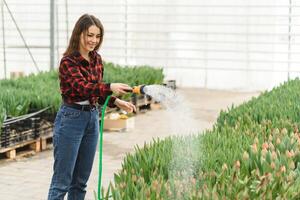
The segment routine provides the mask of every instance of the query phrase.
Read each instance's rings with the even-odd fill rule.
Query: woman
[[[78,19],[73,30],[69,44],[60,63],[59,70],[60,87],[63,103],[58,112],[54,124],[54,133],[53,137],[54,153],[54,170],[48,196],[48,200],[59,200],[64,199],[65,194],[68,193],[68,200],[82,200],[85,196],[87,183],[92,167],[98,139],[99,127],[99,114],[96,108],[96,103],[102,105],[105,101],[106,97],[114,93],[122,95],[132,88],[125,84],[117,83],[102,83],[104,69],[103,68],[101,57],[97,52],[103,40],[104,30],[100,20],[91,15],[85,14]],[[132,112],[136,109],[134,105],[128,102],[124,101],[112,96],[109,102],[108,106],[112,107],[116,106],[128,112]]]

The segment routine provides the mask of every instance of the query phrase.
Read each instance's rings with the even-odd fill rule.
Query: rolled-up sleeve
[[[114,103],[117,98],[115,96],[111,96],[108,103],[108,106],[112,108],[116,107],[116,105]],[[106,97],[99,97],[98,102],[101,106],[102,105],[105,103]]]

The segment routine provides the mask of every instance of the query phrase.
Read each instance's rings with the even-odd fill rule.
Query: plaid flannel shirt
[[[59,68],[59,72],[60,88],[63,101],[70,104],[81,101],[89,100],[90,104],[95,105],[97,101],[101,105],[103,105],[107,96],[112,94],[110,87],[110,83],[102,83],[104,68],[102,62],[101,56],[95,51],[89,53],[90,58],[90,62],[83,58],[78,51],[70,55],[64,56],[61,60]],[[108,104],[109,107],[115,107],[114,102],[116,97],[112,96]]]

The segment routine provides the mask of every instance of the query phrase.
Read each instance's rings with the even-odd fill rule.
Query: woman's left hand
[[[136,108],[132,103],[128,102],[122,100],[117,98],[114,103],[116,106],[125,111],[129,113],[132,113],[134,110],[136,113]]]

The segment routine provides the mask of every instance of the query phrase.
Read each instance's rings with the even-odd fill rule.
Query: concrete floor
[[[163,138],[172,134],[170,123],[172,119],[167,110],[161,109],[159,110],[154,110],[135,116],[135,129],[125,132],[104,132],[104,139],[102,185],[107,186],[113,178],[113,174],[121,168],[122,161],[126,153],[133,152],[135,144],[141,146],[146,142],[150,142],[154,138]],[[46,199],[52,173],[53,157],[51,149],[37,154],[28,158],[23,158],[7,162],[0,162],[0,199],[11,200],[41,200]],[[221,109],[225,109],[233,104],[237,105],[249,99],[254,96],[258,96],[260,92],[234,92],[213,90],[185,88],[177,90],[178,94],[183,95],[187,102],[185,106],[189,106],[194,115],[194,119],[197,123],[197,127],[200,132],[211,127],[215,121]],[[97,191],[98,168],[98,152],[97,152],[91,176],[88,185],[86,199],[93,200],[93,190]]]

